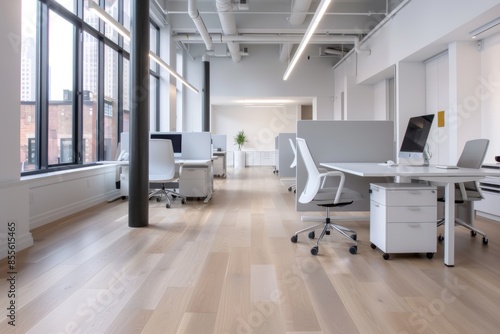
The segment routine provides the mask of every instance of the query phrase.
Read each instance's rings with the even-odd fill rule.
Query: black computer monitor
[[[424,157],[425,148],[435,114],[428,114],[426,115],[418,116],[410,118],[398,156],[402,158],[420,159]]]
[[[171,140],[173,148],[174,154],[176,153],[178,154],[182,153],[182,134],[180,133],[151,133],[151,139],[167,139]]]

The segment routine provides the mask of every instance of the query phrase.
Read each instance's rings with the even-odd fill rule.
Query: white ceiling
[[[294,0],[247,0],[247,9],[241,7],[238,0],[232,0],[232,14],[237,30],[236,34],[241,41],[240,46],[241,51],[253,44],[277,44],[281,46],[290,39],[298,40],[292,45],[297,46],[304,34],[321,0],[297,0],[310,4],[302,24],[294,25],[290,23]],[[309,44],[317,44],[325,48],[330,48],[347,53],[353,46],[352,38],[361,38],[380,22],[392,10],[404,0],[333,0],[317,29],[314,38],[321,39],[320,43],[313,41]],[[206,48],[197,49],[195,45],[204,45],[193,22],[188,13],[188,0],[164,0],[167,22],[172,28],[173,35],[192,53],[194,57],[198,57],[200,52],[205,52]],[[219,53],[221,48],[227,49],[225,43],[216,43],[224,35],[216,4],[217,0],[196,0],[197,7],[201,17],[214,43],[213,49]],[[295,49],[292,48],[291,57]]]
[[[234,21],[236,30],[232,37],[225,34],[218,11],[216,2],[229,0],[198,0],[194,2],[213,43],[211,55],[224,56],[229,57],[226,38],[233,38],[238,44],[238,49],[242,52],[256,44],[274,44],[280,47],[280,60],[288,63],[305,32],[321,0],[246,0],[247,9],[238,3],[245,0],[232,0],[231,17]],[[332,0],[325,15],[319,25],[309,45],[317,45],[321,56],[332,57],[332,64],[341,59],[343,55],[354,47],[354,40],[361,40],[396,8],[405,3],[405,0]],[[202,57],[208,51],[188,11],[188,0],[152,0],[152,3],[161,3],[163,13],[175,39],[194,58]],[[472,22],[468,22],[461,28],[412,56],[412,60],[421,60],[445,50],[449,41],[470,40],[469,31],[497,17],[498,13],[492,12],[481,16]],[[295,25],[290,22],[295,2],[302,2],[309,5],[303,23]],[[310,98],[297,98],[296,103],[311,104]],[[210,101],[214,104],[228,104],[235,101],[221,99],[221,101]],[[493,33],[500,30],[500,25],[487,33]],[[251,57],[251,51],[247,54],[243,53],[243,57]],[[290,47],[291,51],[285,53]]]

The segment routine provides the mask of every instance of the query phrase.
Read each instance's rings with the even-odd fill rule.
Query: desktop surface
[[[456,169],[447,169],[439,168],[435,165],[425,166],[421,166],[405,165],[401,164],[392,166],[382,165],[378,163],[348,163],[334,162],[326,163],[320,163],[321,166],[334,169],[351,174],[364,177],[382,177],[401,176],[424,177],[438,177],[442,176],[446,177],[451,176],[491,176],[493,175],[500,176],[500,172],[489,169],[482,168],[480,169],[460,168]]]

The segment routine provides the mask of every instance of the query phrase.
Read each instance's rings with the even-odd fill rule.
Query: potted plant
[[[238,146],[238,150],[234,152],[234,167],[236,168],[240,168],[245,167],[245,152],[241,151],[243,145],[248,141],[246,135],[243,130],[240,130],[234,137],[234,144]]]

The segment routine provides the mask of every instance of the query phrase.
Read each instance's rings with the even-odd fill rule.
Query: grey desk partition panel
[[[226,151],[227,149],[227,135],[219,134],[212,134],[212,145],[214,150],[221,149],[221,151]]]
[[[280,177],[296,177],[296,167],[290,169],[290,166],[294,158],[294,154],[290,145],[289,139],[292,139],[295,144],[296,137],[296,133],[280,133],[278,136],[278,145],[279,157],[278,155],[280,169],[279,172]]]
[[[182,132],[182,159],[193,160],[210,160],[212,157],[212,153],[211,132]]]
[[[393,121],[297,121],[297,137],[305,139],[316,163],[325,162],[383,162],[394,159],[393,154],[394,150],[393,127]],[[363,200],[344,207],[335,208],[334,211],[369,211],[369,183],[374,182],[385,182],[384,178],[365,178],[346,174],[345,186],[358,191],[365,196]],[[298,198],[303,190],[305,185],[307,175],[304,164],[299,154],[297,161],[297,211],[319,211],[318,206],[310,203],[304,204],[298,202]]]

